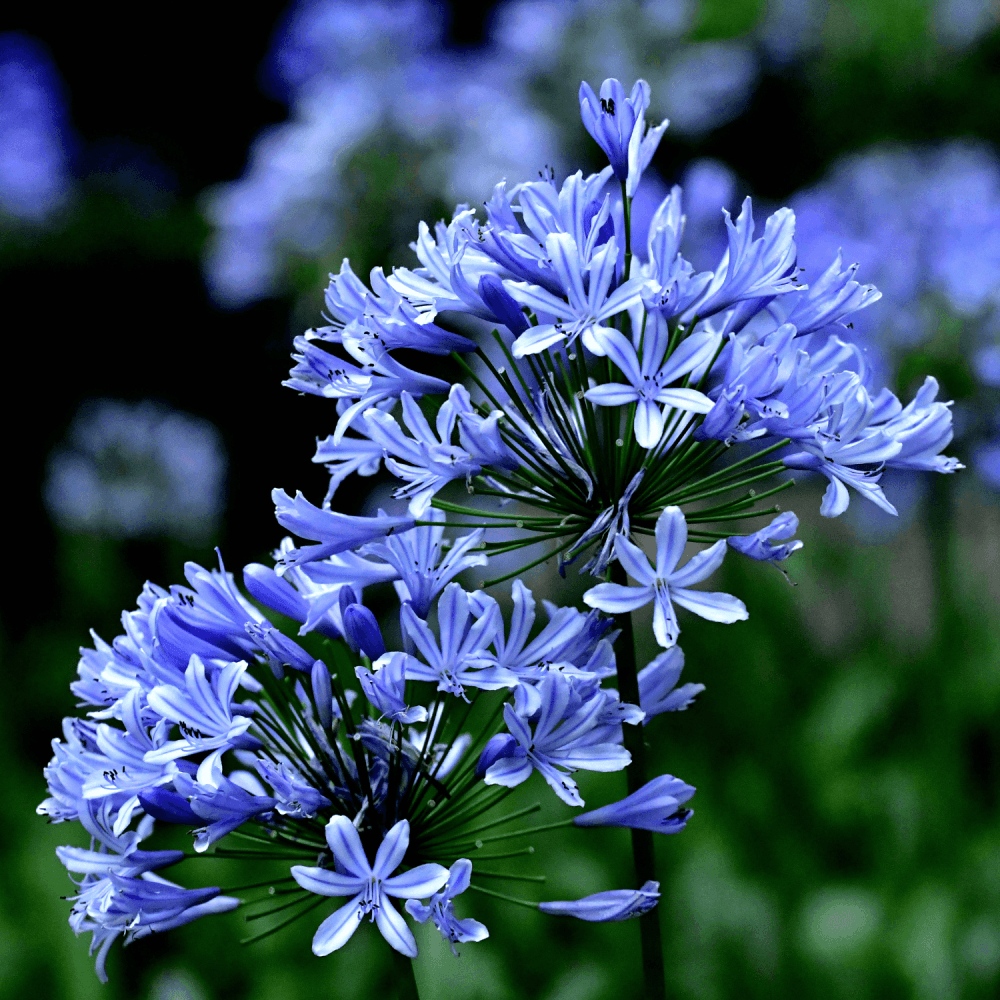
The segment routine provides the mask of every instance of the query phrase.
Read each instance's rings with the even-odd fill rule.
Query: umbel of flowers
[[[89,930],[102,979],[108,947],[246,904],[250,920],[274,916],[261,937],[320,907],[312,950],[321,956],[345,946],[367,915],[396,953],[417,956],[410,920],[433,923],[452,946],[489,937],[467,891],[583,920],[640,919],[647,993],[663,994],[652,834],[683,830],[693,787],[645,762],[641,728],[659,714],[687,708],[703,685],[681,684],[678,607],[723,624],[748,617],[737,597],[698,589],[732,550],[774,564],[798,549],[795,515],[761,503],[795,483],[788,470],[816,471],[828,479],[821,512],[835,517],[849,505],[850,489],[892,513],[878,481],[886,465],[950,473],[960,466],[939,454],[951,439],[951,418],[931,378],[906,407],[887,389],[871,394],[861,353],[837,335],[851,314],[880,297],[838,259],[808,287],[796,269],[793,214],[780,209],[757,237],[749,198],[735,221],[723,212],[730,245],[715,270],[697,274],[681,254],[683,193],[675,186],[654,215],[644,262],[632,258],[630,201],[667,123],[646,128],[649,88],[640,80],[629,95],[613,80],[579,93],[583,123],[610,160],[603,172],[496,187],[482,217],[460,205],[450,223],[419,227],[416,269],[373,270],[368,287],[344,264],[327,289],[328,324],[299,338],[289,387],[336,400],[337,426],[316,452],[332,474],[323,505],[274,490],[278,522],[306,544],[284,539],[272,565],[247,565],[242,592],[229,572],[187,565],[187,586],[146,586],[117,640],[84,650],[73,689],[86,715],[67,719],[46,774],[50,795],[38,808],[54,822],[79,821],[92,840],[56,852],[76,881],[69,923],[77,933]],[[630,828],[637,873],[635,888],[610,889],[576,901],[537,901],[496,888],[545,880],[522,870],[534,834],[570,824]],[[550,558],[596,577],[580,608],[537,599],[520,578],[511,584],[508,621],[497,600],[498,584]],[[381,465],[400,482],[396,512],[352,517],[330,508],[347,476],[374,474]],[[185,888],[160,873],[178,864],[197,882],[197,857],[259,861],[261,878],[239,888]],[[511,812],[501,803],[536,771],[568,809],[563,822],[519,826],[538,804]],[[574,772],[627,770],[628,796],[587,812]],[[637,671],[630,612],[651,603],[659,657]],[[364,591],[389,582],[399,596],[388,647]],[[168,823],[192,830],[194,851],[146,848]],[[458,579],[474,567],[480,579],[498,556],[503,572],[470,591]],[[450,364],[462,382],[438,378]],[[509,553],[528,553],[512,572]]]

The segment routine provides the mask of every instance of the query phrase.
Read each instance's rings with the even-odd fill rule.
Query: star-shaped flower
[[[370,914],[386,941],[399,952],[412,958],[417,956],[416,942],[405,921],[387,898],[419,899],[431,896],[448,881],[449,870],[440,865],[431,863],[420,865],[398,875],[392,875],[402,861],[409,844],[409,822],[402,819],[390,829],[377,850],[374,865],[369,862],[356,829],[346,816],[338,815],[331,818],[326,828],[326,838],[339,870],[294,865],[290,872],[301,887],[316,894],[331,896],[353,896],[351,900],[325,919],[314,936],[312,949],[317,956],[324,956],[344,946],[359,926],[364,915]]]
[[[691,586],[708,578],[721,564],[727,551],[724,539],[695,555],[682,568],[676,569],[687,542],[687,528],[684,515],[678,506],[664,508],[657,521],[655,531],[657,545],[656,566],[652,567],[643,551],[622,534],[615,538],[615,553],[620,563],[639,586],[631,587],[613,583],[601,583],[584,594],[584,601],[590,606],[611,614],[631,612],[655,600],[653,624],[654,635],[661,646],[668,648],[675,644],[680,630],[673,605],[677,604],[708,620],[729,623],[747,619],[748,613],[743,603],[731,595],[691,590]]]

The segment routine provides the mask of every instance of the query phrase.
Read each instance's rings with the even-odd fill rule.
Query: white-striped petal
[[[343,947],[355,932],[360,924],[362,913],[360,905],[362,894],[358,894],[354,899],[338,909],[321,923],[314,936],[312,946],[313,953],[319,957],[323,957]]]
[[[707,620],[728,624],[749,618],[745,605],[734,596],[719,592],[704,592],[681,588],[671,591],[672,598],[679,605]]]

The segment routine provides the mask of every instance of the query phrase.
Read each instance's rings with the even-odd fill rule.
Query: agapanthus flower
[[[674,603],[708,620],[730,623],[746,619],[748,614],[744,604],[732,595],[692,590],[691,586],[704,580],[718,569],[725,557],[726,545],[722,540],[692,557],[682,568],[676,568],[687,544],[687,524],[679,507],[667,507],[658,518],[655,529],[656,547],[655,567],[651,565],[641,549],[620,534],[615,540],[616,556],[626,572],[638,582],[639,586],[631,587],[615,583],[598,584],[584,595],[585,603],[608,613],[630,612],[654,601],[653,633],[658,643],[666,648],[674,645],[679,632]]]
[[[332,474],[325,505],[273,490],[278,524],[311,545],[283,539],[270,566],[256,563],[243,570],[251,602],[224,568],[185,567],[189,588],[146,585],[119,638],[83,652],[73,689],[90,718],[66,720],[45,775],[50,792],[37,810],[56,822],[80,821],[93,843],[59,853],[79,881],[70,924],[92,933],[100,974],[112,939],[131,939],[237,905],[216,889],[182,890],[157,874],[178,861],[178,851],[154,849],[157,823],[191,829],[195,855],[288,864],[286,901],[249,917],[279,916],[264,935],[340,896],[349,899],[319,922],[312,948],[321,956],[344,946],[368,914],[393,949],[413,957],[416,941],[392,898],[405,899],[407,916],[434,923],[452,945],[488,937],[477,919],[455,916],[454,899],[466,890],[585,920],[657,919],[652,834],[677,834],[689,821],[692,786],[668,774],[649,780],[641,723],[688,707],[703,685],[680,685],[679,607],[712,622],[740,622],[749,613],[738,597],[695,588],[719,569],[729,548],[774,564],[798,550],[796,516],[761,502],[796,483],[789,470],[818,472],[830,482],[820,512],[834,517],[850,502],[848,488],[892,511],[878,481],[884,466],[953,473],[959,463],[940,454],[951,438],[951,412],[930,379],[909,405],[871,386],[862,353],[829,330],[878,298],[836,260],[811,291],[798,278],[792,211],[776,211],[757,239],[749,198],[735,222],[725,213],[729,245],[715,269],[699,273],[682,257],[683,193],[675,187],[653,215],[647,263],[632,259],[631,199],[660,133],[643,129],[651,94],[640,80],[629,98],[613,79],[596,95],[583,88],[584,121],[610,160],[600,173],[496,185],[482,220],[466,205],[435,227],[420,225],[415,269],[372,270],[369,289],[345,263],[326,294],[330,324],[298,340],[290,387],[333,399],[333,432],[317,452]],[[576,825],[630,828],[639,890],[606,890],[576,901],[539,902],[496,892],[479,881],[544,879],[492,865],[522,852],[480,853],[485,845]],[[629,796],[538,828],[507,826],[541,804],[510,814],[500,808],[512,788],[531,782],[573,811],[585,805],[574,773],[626,771]],[[520,578],[512,584],[513,612],[505,623],[497,585],[553,558],[562,569],[587,552],[584,570],[596,578],[579,607],[544,600],[546,623],[536,622],[536,597]],[[400,482],[393,511],[351,516],[329,508],[341,483],[381,465]],[[666,651],[638,672],[630,612],[653,602],[653,637]],[[379,619],[364,591],[389,582],[399,598]],[[246,887],[248,907],[271,906],[266,881]],[[265,615],[273,612],[299,625],[294,639]],[[461,574],[487,568],[473,590]],[[644,536],[656,542],[652,560],[640,545]],[[465,314],[461,331],[448,329],[455,313]]]

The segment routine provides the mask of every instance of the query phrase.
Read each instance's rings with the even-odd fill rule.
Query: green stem
[[[390,950],[394,960],[393,971],[393,991],[388,995],[400,1000],[420,1000],[413,967],[413,963],[411,959],[392,948]]]
[[[639,925],[646,1000],[665,1000],[666,992],[659,912],[659,907],[654,907],[639,918]],[[616,644],[616,657],[618,688],[622,703],[640,704],[632,621],[629,612],[616,616],[616,624],[622,632]],[[624,725],[623,730],[624,744],[632,759],[626,770],[627,785],[629,794],[639,791],[647,780],[642,726]],[[631,838],[637,888],[656,878],[653,835],[649,830],[631,829]],[[616,562],[611,567],[611,582],[627,585],[627,576],[620,564]]]

